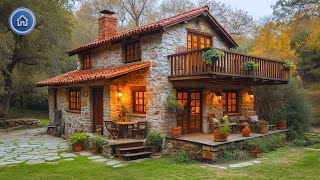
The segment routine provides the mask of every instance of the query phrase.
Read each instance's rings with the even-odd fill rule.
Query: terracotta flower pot
[[[259,153],[258,148],[254,147],[256,148],[252,148],[250,151],[254,158],[255,156],[255,158],[258,157],[258,151]]]
[[[245,127],[242,131],[243,134],[241,135],[244,137],[250,137],[250,131],[251,131],[249,127],[250,126],[245,126]]]
[[[174,137],[180,137],[182,133],[182,127],[174,127],[176,128],[172,128],[171,131],[171,136]]]
[[[279,123],[277,125],[278,129],[286,129],[287,127],[287,121],[285,120],[281,120],[277,122]]]
[[[263,133],[264,134],[268,133],[269,129],[269,126],[261,126],[260,129],[260,133]]]
[[[92,148],[90,149],[91,153],[96,154],[98,154],[100,152],[100,148]]]
[[[74,151],[78,152],[83,150],[83,145],[81,144],[74,144],[73,147]]]
[[[239,123],[246,123],[246,120],[245,119],[241,119],[240,121],[239,119]]]
[[[151,146],[151,150],[153,154],[160,152],[159,151],[159,147],[157,146]]]
[[[227,141],[227,137],[229,136],[225,136],[221,134],[219,130],[218,130],[213,133],[214,137],[214,141],[221,142],[223,142]]]

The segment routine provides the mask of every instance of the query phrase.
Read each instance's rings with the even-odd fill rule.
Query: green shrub
[[[70,138],[70,142],[72,145],[77,144],[83,144],[87,143],[89,137],[87,133],[74,133]]]
[[[224,53],[223,51],[216,49],[210,49],[206,51],[202,56],[203,60],[206,63],[204,64],[208,64],[212,65],[212,61],[213,61],[217,60],[219,56],[223,55]]]
[[[256,63],[252,61],[246,61],[244,64],[244,69],[248,71],[251,71],[259,68],[259,64]]]
[[[160,135],[159,133],[154,132],[150,132],[147,134],[146,141],[146,146],[150,147],[153,146],[158,146],[160,148],[162,147],[163,139]]]
[[[254,138],[247,141],[246,140],[246,145],[248,149],[250,149],[256,147],[259,149],[259,152],[263,153],[276,150],[276,148],[277,148],[281,147],[285,145],[285,141],[284,137],[283,137],[279,135],[271,135],[267,137]]]
[[[224,136],[228,136],[230,134],[231,130],[230,126],[226,125],[222,126],[219,127],[220,133],[220,134]]]
[[[92,148],[101,148],[101,147],[104,142],[104,140],[102,136],[100,135],[92,135],[89,139],[89,146]]]
[[[291,142],[292,145],[295,146],[302,147],[307,145],[307,141],[306,140],[298,139],[293,139]]]
[[[273,122],[278,122],[277,114],[283,113],[287,122],[288,128],[292,130],[288,132],[288,139],[294,139],[300,136],[309,129],[310,122],[312,122],[313,116],[312,118],[311,106],[309,101],[305,93],[302,85],[302,81],[292,78],[287,85],[264,86],[256,87],[254,90],[256,102],[255,103],[255,107],[260,119],[264,119]]]
[[[278,135],[274,134],[266,138],[267,139],[266,143],[268,144],[266,144],[268,152],[269,151],[273,151],[280,147],[284,146],[286,142],[285,143],[285,139]]]
[[[178,152],[174,158],[174,162],[178,164],[188,164],[192,163],[192,161],[189,155],[186,151],[182,150],[179,152]]]
[[[238,144],[232,143],[225,149],[219,152],[216,158],[217,161],[222,162],[240,161],[248,160],[248,159],[252,158],[251,154],[248,151],[244,150],[243,149],[243,144]]]
[[[287,59],[283,65],[284,70],[289,71],[292,69],[296,69],[296,67],[294,63],[288,60]]]
[[[165,103],[164,101],[164,105],[165,111],[173,116],[173,118],[180,119],[184,112],[184,106],[178,102],[176,96],[173,94],[169,94],[167,97]]]

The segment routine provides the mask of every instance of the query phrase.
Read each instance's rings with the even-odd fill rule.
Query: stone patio
[[[0,167],[7,165],[12,165],[20,163],[32,164],[53,163],[59,163],[55,161],[61,160],[70,161],[75,160],[74,158],[81,156],[84,156],[91,160],[95,162],[104,163],[113,167],[120,167],[124,165],[123,161],[116,160],[104,157],[99,155],[95,155],[89,152],[85,151],[78,153],[69,152],[69,145],[67,141],[61,138],[54,137],[46,134],[46,128],[37,128],[35,129],[27,129],[7,131],[0,131]]]

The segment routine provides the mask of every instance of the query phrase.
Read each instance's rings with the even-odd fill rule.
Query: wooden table
[[[132,126],[136,124],[138,124],[138,122],[134,121],[119,121],[114,123],[116,124],[122,127],[122,128],[119,129],[123,130],[123,137],[126,138],[128,137],[128,126],[132,125]]]

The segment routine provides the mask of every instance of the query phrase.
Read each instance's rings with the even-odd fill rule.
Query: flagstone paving
[[[120,167],[125,165],[123,161],[106,158],[102,156],[93,154],[90,152],[85,151],[78,153],[74,153],[69,151],[69,145],[67,141],[61,138],[54,137],[46,134],[45,132],[46,128],[37,128],[35,129],[28,129],[8,131],[0,131],[0,166],[10,165],[22,163],[31,164],[43,164],[41,163],[58,164],[56,161],[61,160],[71,161],[75,158],[79,156],[83,156],[87,157],[91,160],[98,163],[103,163],[110,166],[115,167]]]

